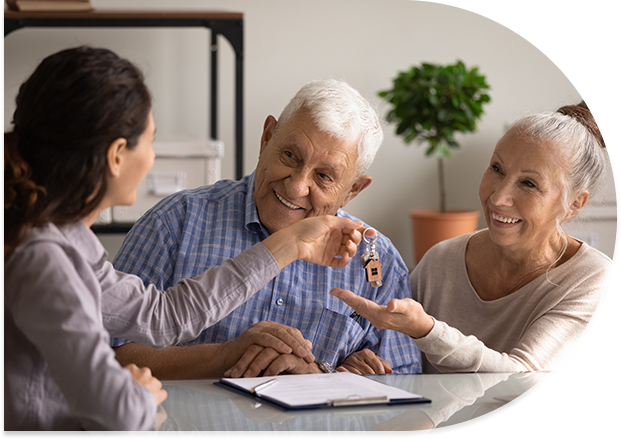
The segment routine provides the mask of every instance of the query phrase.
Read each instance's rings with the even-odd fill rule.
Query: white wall
[[[507,124],[527,111],[552,110],[561,105],[579,101],[581,96],[564,74],[540,51],[518,35],[493,21],[468,11],[435,3],[399,0],[315,0],[311,1],[267,0],[92,0],[97,9],[216,9],[243,12],[245,24],[245,173],[251,172],[256,164],[263,121],[268,114],[277,115],[296,91],[308,80],[331,77],[345,79],[376,104],[384,117],[387,108],[376,96],[377,92],[388,87],[396,72],[423,61],[446,63],[461,59],[469,66],[477,65],[487,75],[492,102],[487,106],[478,133],[457,137],[462,146],[446,164],[448,203],[451,208],[481,209],[476,190],[495,144]],[[155,98],[154,109],[159,139],[205,138],[208,128],[208,31],[201,29],[27,29],[15,32],[5,39],[5,130],[10,127],[14,97],[20,84],[44,56],[66,47],[84,44],[108,47],[142,67]],[[391,126],[385,125],[386,140],[369,172],[374,177],[374,183],[345,209],[372,224],[392,239],[410,268],[414,266],[408,211],[413,208],[436,207],[438,200],[434,160],[424,158],[422,147],[404,145]],[[225,41],[221,46],[221,138],[228,147],[222,170],[222,178],[233,178],[233,54]],[[614,205],[614,186],[611,178],[603,200]]]

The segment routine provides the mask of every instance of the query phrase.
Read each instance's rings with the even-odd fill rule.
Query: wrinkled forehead
[[[521,134],[519,131],[509,130],[498,142],[495,148],[492,156],[492,160],[497,159],[507,166],[514,166],[516,171],[533,171],[555,182],[563,182],[566,178],[569,170],[570,158],[570,148],[563,144],[553,140]]]

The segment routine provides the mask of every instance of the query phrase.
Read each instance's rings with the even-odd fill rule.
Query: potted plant
[[[455,64],[445,65],[425,63],[401,72],[393,79],[393,89],[378,92],[391,106],[386,116],[386,121],[396,123],[396,134],[402,136],[407,145],[416,140],[421,144],[426,144],[427,148],[425,153],[427,157],[436,156],[437,162],[440,201],[438,210],[416,210],[411,212],[414,235],[415,258],[418,262],[429,248],[439,241],[474,231],[477,227],[478,211],[469,212],[446,209],[446,195],[444,169],[444,160],[450,157],[452,149],[460,148],[454,137],[455,132],[474,132],[478,121],[483,113],[483,105],[491,100],[485,92],[489,88],[484,75],[480,74],[477,67],[469,69],[459,59]]]

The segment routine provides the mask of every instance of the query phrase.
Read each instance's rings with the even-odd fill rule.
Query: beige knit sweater
[[[612,263],[610,258],[584,243],[571,259],[536,279],[510,295],[491,301],[481,300],[469,281],[465,263],[465,253],[468,241],[473,233],[442,242],[430,249],[410,275],[413,296],[436,321],[428,336],[414,340],[424,355],[423,371],[428,373],[447,372],[505,372],[551,370],[553,362],[580,336],[590,319],[606,287]]]

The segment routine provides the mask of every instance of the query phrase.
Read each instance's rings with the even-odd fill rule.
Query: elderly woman
[[[548,370],[566,348],[579,337],[593,314],[605,286],[612,261],[599,251],[565,233],[561,225],[581,211],[603,174],[607,158],[603,140],[589,109],[583,103],[566,106],[553,113],[543,113],[525,117],[516,122],[498,142],[480,185],[479,194],[488,228],[474,233],[441,242],[428,251],[411,274],[413,299],[393,300],[384,306],[365,300],[346,290],[334,289],[331,293],[344,301],[378,328],[387,328],[405,333],[413,338],[425,357],[424,372],[500,372]]]

